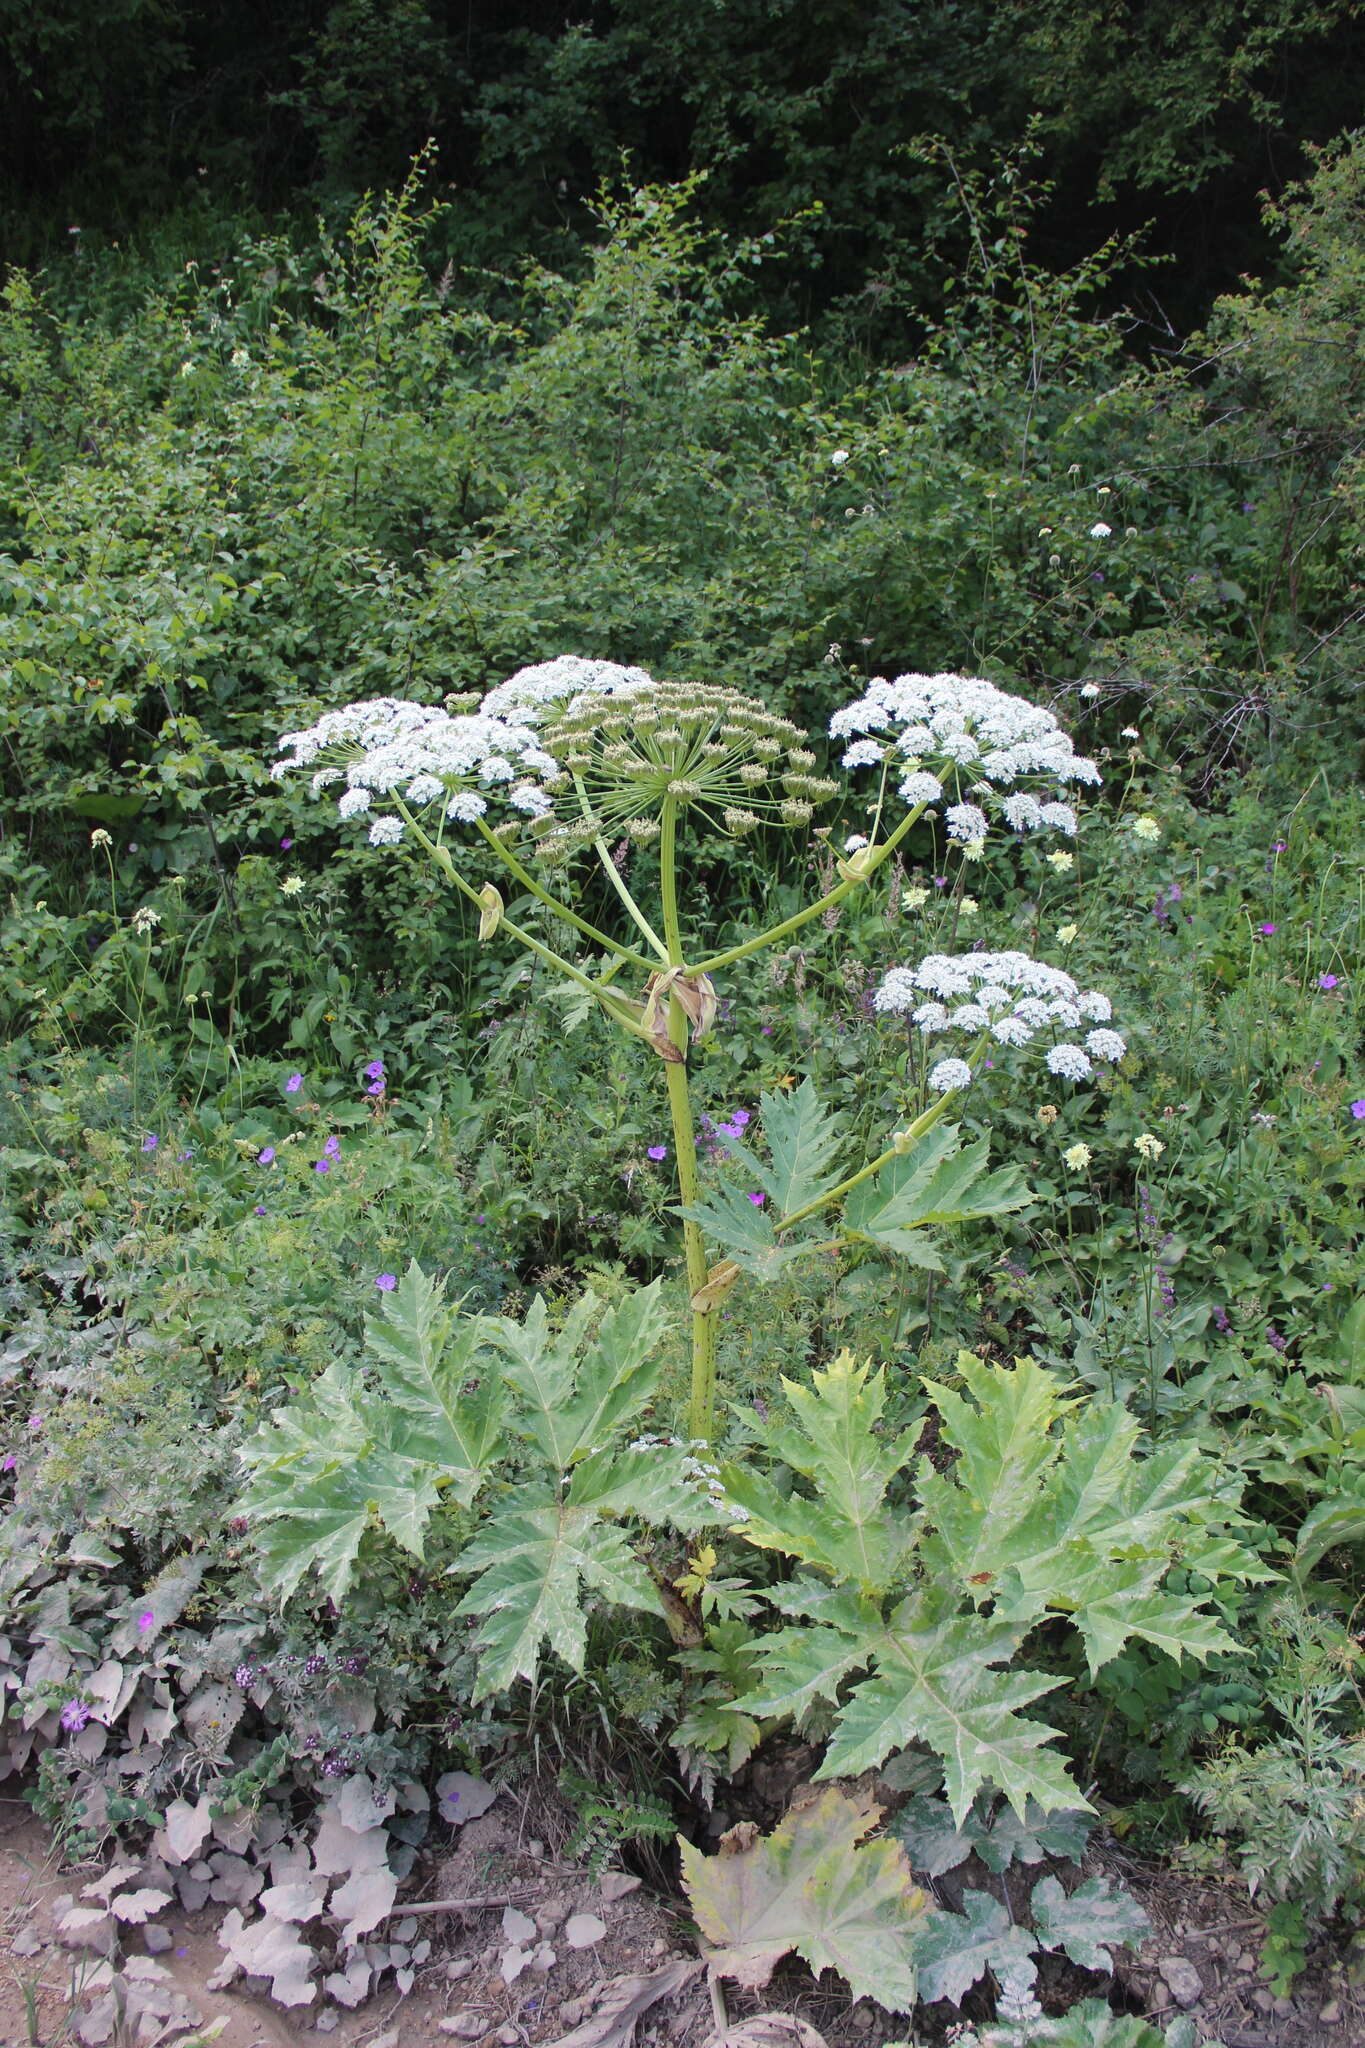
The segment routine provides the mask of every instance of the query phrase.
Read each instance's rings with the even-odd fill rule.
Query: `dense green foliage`
[[[662,1783],[705,1802],[797,1732],[833,1773],[882,1766],[915,1870],[1054,1853],[1093,1784],[1136,1846],[1228,1865],[1280,1903],[1290,1978],[1320,1927],[1364,1899],[1357,1618],[1365,1528],[1360,601],[1365,142],[1347,136],[1267,213],[1275,282],[1231,290],[1171,355],[1146,361],[1114,312],[1122,250],[1047,265],[1058,202],[999,152],[1037,110],[1055,173],[1212,203],[1244,117],[1274,134],[1297,76],[1335,105],[1319,43],[1352,9],[1153,11],[1087,97],[1100,11],[1030,9],[1015,96],[956,153],[907,152],[893,82],[943,30],[936,13],[817,17],[841,59],[771,9],[692,19],[645,7],[454,29],[422,6],[275,15],[228,53],[214,12],[126,9],[58,93],[59,28],[10,9],[20,153],[65,123],[74,178],[151,81],[172,105],[199,78],[181,142],[221,179],[330,177],[337,202],[308,230],[189,211],[135,255],[95,245],[7,278],[0,307],[0,1252],[5,1740],[48,1814],[86,1847],[200,1794],[283,1812],[339,1778],[567,1766],[581,1794],[631,1781],[649,1835]],[[688,1065],[705,1141],[699,1218],[736,1267],[718,1315],[722,1409],[715,1458],[674,1440],[687,1395],[686,1319],[661,1061],[582,993],[488,938],[430,868],[338,834],[302,778],[271,779],[278,733],[368,694],[438,703],[567,649],[739,688],[809,728],[826,767],[828,715],[880,672],[968,670],[1053,709],[1105,773],[1061,859],[1028,842],[971,860],[921,818],[877,881],[769,952],[718,974],[719,1020]],[[976,943],[1052,959],[1115,994],[1129,1051],[1091,1093],[996,1062],[917,1152],[861,1186],[840,1235],[782,1226],[926,1106],[921,1048],[869,999],[885,968]],[[830,888],[866,804],[847,783],[832,827],[707,847],[691,882],[721,946]],[[1028,1987],[1038,1952],[1103,1957],[1050,1873],[1022,1930],[980,1889],[915,1966],[955,1997],[985,1971]],[[421,144],[437,100],[497,204],[443,198],[425,164],[392,196],[340,206],[345,178],[382,174],[395,136]],[[643,120],[680,186],[612,184],[525,257],[546,178],[569,177],[575,203]],[[934,81],[950,112],[979,108],[1015,11],[991,7]],[[185,169],[156,125],[129,128],[118,207],[158,206]],[[876,314],[793,324],[818,249],[826,303],[880,279]],[[563,955],[580,934],[502,877],[506,914]],[[897,268],[918,219],[959,273]],[[259,86],[259,126],[227,138],[243,77]],[[624,876],[653,882],[654,851],[621,843]],[[879,344],[910,307],[913,355]],[[122,1769],[153,1711],[166,1737]],[[1133,1915],[1096,1892],[1116,1942]],[[88,1709],[111,1741],[70,1742]]]

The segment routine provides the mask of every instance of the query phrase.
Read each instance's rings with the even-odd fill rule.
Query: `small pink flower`
[[[1318,977],[1318,988],[1325,991],[1336,988],[1339,984],[1339,977],[1329,973],[1324,973]]]
[[[137,1618],[137,1627],[140,1634],[145,1634],[156,1626],[156,1618],[153,1610],[148,1609],[139,1614]]]
[[[767,1197],[765,1193],[761,1192],[749,1192],[748,1199],[755,1207],[761,1207],[765,1205]]]
[[[1277,925],[1272,922],[1264,922],[1255,927],[1256,934],[1267,937],[1275,934],[1277,930]]]

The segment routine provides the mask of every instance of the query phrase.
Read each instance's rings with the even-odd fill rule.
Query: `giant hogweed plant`
[[[706,893],[691,880],[686,851],[709,836],[739,838],[764,825],[803,830],[838,792],[797,726],[729,687],[656,681],[641,669],[567,656],[517,673],[477,703],[451,698],[449,710],[384,698],[350,704],[285,737],[276,772],[309,767],[315,791],[340,783],[339,817],[364,822],[375,849],[415,844],[480,915],[480,938],[502,933],[581,990],[660,1057],[672,1123],[692,1344],[690,1436],[708,1445],[715,1433],[717,1309],[743,1270],[766,1279],[814,1242],[859,1238],[930,1264],[925,1228],[997,1215],[1024,1204],[1028,1191],[1013,1169],[988,1174],[985,1143],[962,1149],[944,1118],[987,1053],[1046,1040],[1049,1070],[1064,1080],[1088,1079],[1094,1062],[1123,1058],[1106,997],[1019,953],[931,959],[890,973],[877,999],[885,1010],[908,1009],[925,1038],[948,1031],[970,1041],[969,1056],[940,1058],[926,1076],[933,1099],[870,1160],[850,1164],[839,1124],[806,1083],[788,1110],[764,1099],[770,1162],[761,1162],[734,1132],[721,1141],[758,1178],[761,1204],[703,1186],[686,1054],[717,1022],[717,978],[796,933],[873,880],[926,812],[939,813],[949,841],[979,852],[990,830],[1075,833],[1076,814],[1058,792],[1100,778],[1049,713],[978,679],[941,675],[879,679],[830,721],[848,772],[877,771],[868,832],[847,840],[833,885],[796,912],[723,947],[705,938]],[[503,875],[577,934],[588,951],[572,960],[506,913],[502,891],[470,865],[478,849]],[[622,839],[657,850],[657,899],[645,903],[620,870],[610,842]],[[621,913],[612,931],[586,916],[573,885],[590,863]]]

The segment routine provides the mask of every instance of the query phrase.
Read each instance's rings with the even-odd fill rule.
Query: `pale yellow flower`
[[[913,887],[905,890],[902,899],[903,906],[906,911],[913,911],[922,907],[929,900],[930,891],[923,887]]]
[[[91,847],[106,847],[112,844],[111,836],[107,830],[101,827],[94,830],[90,836]]]
[[[305,881],[300,876],[290,876],[281,883],[281,893],[287,896],[293,896],[302,892],[305,887]]]
[[[1161,829],[1157,820],[1148,814],[1134,819],[1132,826],[1133,837],[1145,842],[1154,843],[1160,839]]]
[[[1065,946],[1074,942],[1078,935],[1079,927],[1074,923],[1068,923],[1059,927],[1056,934],[1058,942]]]
[[[1165,1148],[1164,1144],[1152,1134],[1142,1133],[1134,1141],[1134,1149],[1144,1158],[1154,1162],[1161,1155]]]
[[[1045,856],[1046,861],[1058,874],[1068,873],[1074,867],[1074,857],[1068,852],[1057,850]]]
[[[967,919],[975,917],[979,911],[979,905],[975,898],[965,894],[960,900],[959,909],[959,914],[962,918]]]
[[[1066,1150],[1062,1155],[1064,1164],[1072,1171],[1084,1171],[1090,1166],[1092,1157],[1090,1148],[1085,1143],[1077,1143]]]

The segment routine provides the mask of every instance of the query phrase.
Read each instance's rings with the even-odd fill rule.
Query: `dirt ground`
[[[153,1925],[124,1928],[111,1956],[63,1945],[54,1932],[64,1906],[101,1875],[96,1865],[64,1870],[26,1805],[10,1797],[0,1809],[0,2048],[187,2048],[207,2037],[231,2048],[431,2048],[454,2041],[480,2048],[630,2048],[632,2019],[637,2048],[709,2048],[720,2020],[685,1917],[677,1903],[618,1870],[594,1878],[529,1836],[526,1811],[505,1800],[467,1825],[414,1873],[392,1917],[400,1939],[430,1938],[432,1948],[405,1997],[386,1984],[353,2012],[327,2001],[289,2012],[272,2002],[262,1981],[243,1977],[217,1990],[210,1983],[222,1967],[221,1907],[164,1913]],[[1105,1860],[1148,1909],[1155,1933],[1119,1970],[1125,2006],[1160,2022],[1183,2010],[1196,2020],[1198,2039],[1228,2048],[1365,2048],[1365,2000],[1340,1953],[1316,1955],[1290,1997],[1274,1997],[1261,1972],[1264,1924],[1243,1895],[1215,1885],[1190,1885]],[[724,2014],[732,2026],[768,2010],[767,2037],[744,2048],[868,2048],[892,2040],[951,2043],[961,2017],[945,2008],[921,2009],[918,2030],[864,2002],[855,2006],[834,1979],[784,1969],[762,1997],[727,1989]],[[1064,2001],[1105,1991],[1097,1979],[1067,1986]]]

